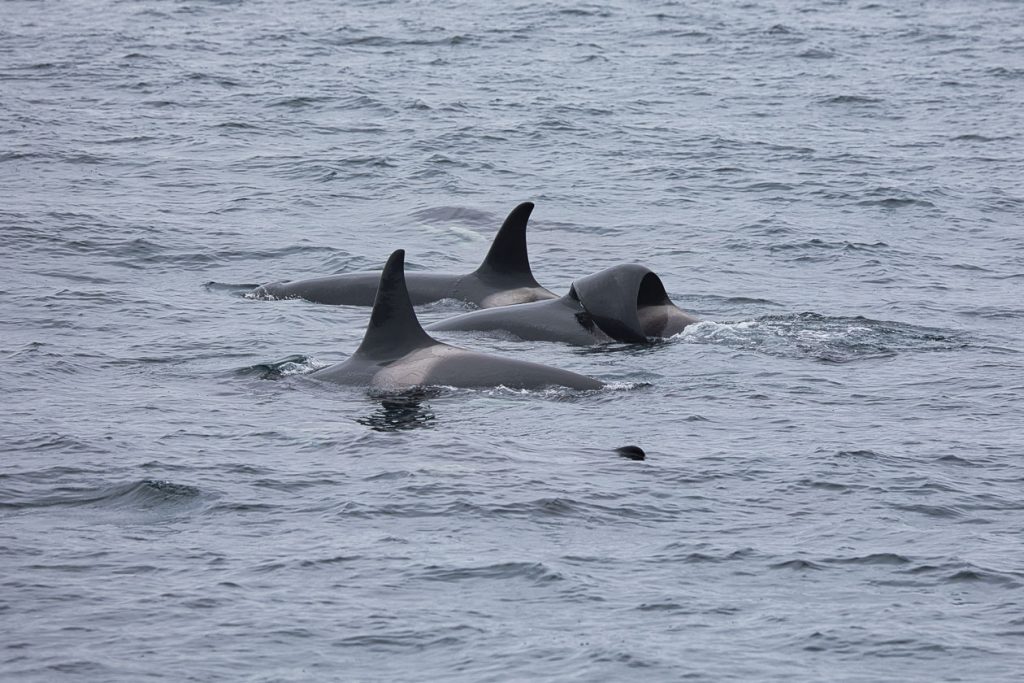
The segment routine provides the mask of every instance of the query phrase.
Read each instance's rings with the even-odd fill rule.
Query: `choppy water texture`
[[[1017,680],[1024,667],[1022,336],[1024,329],[1024,8],[1019,2],[728,2],[488,3],[484,2],[2,2],[0,28],[0,388],[4,396],[0,493],[0,676],[5,680],[786,680]],[[540,283],[562,292],[574,278],[620,262],[639,261],[658,271],[676,302],[707,321],[662,344],[584,349],[477,335],[444,339],[595,375],[614,385],[596,394],[444,391],[392,399],[315,383],[306,373],[346,357],[360,340],[367,310],[244,299],[244,284],[380,266],[393,248],[406,248],[411,267],[464,272],[477,264],[505,213],[523,199],[537,202],[529,240]],[[420,310],[427,322],[463,310],[443,302]],[[647,450],[641,463],[614,454],[627,443]]]

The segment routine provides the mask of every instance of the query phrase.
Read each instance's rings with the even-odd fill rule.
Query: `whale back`
[[[530,362],[486,355],[437,342],[425,332],[418,321],[409,296],[404,277],[404,250],[396,250],[389,258],[382,272],[375,302],[363,340],[351,357],[338,364],[315,372],[319,379],[350,385],[366,385],[379,390],[394,391],[420,386],[437,385],[471,388],[503,386],[520,389],[534,389],[553,385],[579,389],[598,389],[604,385],[601,381],[571,372]]]

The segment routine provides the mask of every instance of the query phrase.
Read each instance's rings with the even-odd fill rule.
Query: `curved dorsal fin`
[[[382,272],[368,326],[362,342],[355,353],[372,359],[383,360],[398,358],[412,350],[437,343],[422,328],[412,306],[404,276],[404,250],[398,249],[391,254]]]
[[[526,284],[533,286],[539,286],[532,274],[528,257],[526,235],[526,227],[534,206],[533,202],[522,202],[510,212],[496,235],[486,256],[476,273],[483,276],[512,276]]]
[[[579,278],[572,283],[569,296],[579,301],[596,325],[615,340],[636,343],[647,342],[647,337],[639,317],[638,307],[667,303],[671,304],[659,277],[646,267],[636,264],[627,264],[611,267],[594,274]]]

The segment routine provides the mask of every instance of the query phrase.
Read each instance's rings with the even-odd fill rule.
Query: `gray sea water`
[[[1024,673],[1024,343],[1024,6],[1019,2],[825,0],[534,2],[4,0],[0,7],[0,671],[3,681],[607,680],[790,681],[1014,681]],[[442,390],[399,400],[316,383],[305,375],[352,353],[362,336],[367,309],[244,299],[246,284],[380,267],[392,249],[406,248],[411,269],[473,270],[506,212],[523,200],[536,201],[529,237],[537,280],[559,293],[575,278],[624,261],[654,268],[678,305],[706,320],[663,344],[585,348],[452,333],[444,341],[591,374],[613,384],[599,393]],[[449,301],[419,309],[425,322],[465,310]],[[618,458],[613,449],[633,443],[648,452],[644,462]]]

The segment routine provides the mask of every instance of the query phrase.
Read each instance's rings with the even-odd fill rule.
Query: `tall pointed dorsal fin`
[[[533,202],[522,202],[510,212],[496,235],[486,256],[476,273],[483,276],[514,276],[526,285],[539,286],[533,277],[528,257],[526,234],[526,228],[534,206]]]
[[[410,299],[404,275],[404,250],[398,249],[391,254],[382,272],[368,326],[362,342],[355,353],[369,358],[383,360],[397,358],[415,349],[437,343],[421,327]]]

